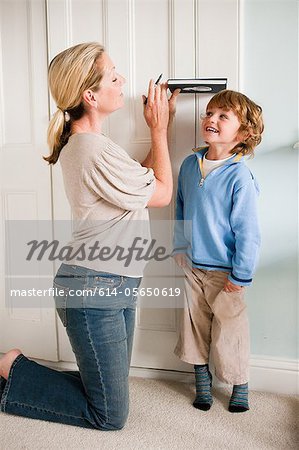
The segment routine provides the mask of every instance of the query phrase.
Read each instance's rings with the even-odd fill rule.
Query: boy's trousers
[[[221,381],[231,384],[242,384],[248,382],[249,350],[249,332],[247,310],[244,300],[244,288],[237,292],[225,293],[223,288],[228,276],[228,272],[205,270],[194,268],[186,268],[185,273],[185,306],[182,319],[180,336],[175,351],[179,358],[189,363],[199,365],[208,364],[210,352],[214,363],[216,376]]]

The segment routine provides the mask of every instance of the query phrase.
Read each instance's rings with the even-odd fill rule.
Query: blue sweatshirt
[[[208,147],[201,149],[194,149],[195,153],[187,157],[183,162],[179,172],[176,212],[176,220],[174,238],[174,253],[186,253],[192,263],[193,267],[209,270],[229,271],[229,280],[235,284],[243,286],[250,285],[257,261],[260,244],[260,234],[257,216],[257,205],[258,187],[253,175],[244,163],[244,157],[239,154],[231,158],[222,166],[209,173],[200,187],[199,183],[202,177],[199,161],[207,151]]]

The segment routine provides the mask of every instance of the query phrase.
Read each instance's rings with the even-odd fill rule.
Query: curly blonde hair
[[[240,122],[240,126],[239,131],[244,133],[247,137],[232,149],[231,153],[241,153],[244,155],[254,156],[254,148],[260,143],[262,139],[261,135],[264,129],[264,126],[261,107],[255,103],[242,93],[230,90],[222,90],[212,97],[207,106],[207,109],[217,107],[226,110],[232,110],[237,116]]]

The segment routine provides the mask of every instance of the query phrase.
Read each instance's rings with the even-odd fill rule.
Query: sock
[[[231,396],[229,404],[229,408],[228,408],[230,412],[244,412],[248,410],[249,410],[248,395],[248,383],[243,384],[239,385],[234,385],[233,388],[232,396]]]
[[[212,376],[207,365],[194,365],[195,372],[196,388],[196,397],[193,403],[193,406],[198,409],[205,411],[209,410],[213,402],[212,395],[211,396]]]

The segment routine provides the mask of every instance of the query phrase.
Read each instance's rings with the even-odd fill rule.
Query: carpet
[[[192,405],[195,390],[193,385],[171,381],[136,378],[130,378],[130,394],[131,402],[129,419],[123,431],[105,432],[28,419],[0,413],[0,450],[82,449],[119,450],[165,450],[202,449],[283,450],[299,448],[298,435],[298,421],[299,400],[295,397],[250,391],[250,411],[240,414],[233,414],[226,411],[231,391],[224,389],[213,389],[214,404],[208,412],[196,410]]]

